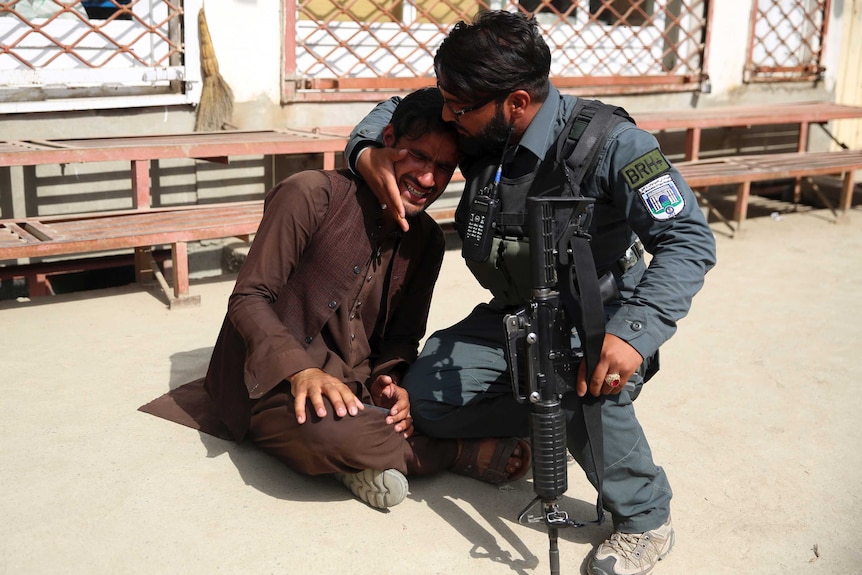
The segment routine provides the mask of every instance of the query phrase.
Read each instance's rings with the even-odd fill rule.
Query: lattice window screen
[[[185,78],[182,0],[10,0],[0,2],[0,102],[88,96],[112,96],[128,94],[169,94],[183,92],[182,82]],[[196,32],[191,39],[197,41]]]
[[[747,82],[767,82],[819,80],[823,72],[822,61],[831,2],[827,0],[755,0],[752,12],[752,20],[748,56],[744,79]]]
[[[595,93],[698,90],[707,73],[703,66],[709,8],[708,0],[496,0],[473,2],[454,0],[417,0],[412,3],[395,0],[296,0],[294,11],[287,5],[285,80],[286,100],[315,100],[378,99],[381,91],[400,91],[434,83],[433,55],[452,24],[462,19],[469,20],[480,9],[504,9],[535,14],[553,53],[552,78],[559,87],[592,86]]]

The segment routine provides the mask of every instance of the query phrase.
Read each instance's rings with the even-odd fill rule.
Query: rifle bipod
[[[568,527],[584,527],[585,523],[570,519],[567,512],[560,509],[556,501],[543,501],[541,497],[537,496],[530,502],[518,516],[518,523],[537,523],[542,522],[546,524],[548,528],[550,575],[560,575],[560,563],[558,543],[558,529]],[[529,511],[538,504],[542,505],[542,516],[528,515]]]

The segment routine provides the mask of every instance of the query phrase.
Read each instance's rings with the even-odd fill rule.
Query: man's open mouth
[[[421,200],[427,197],[431,192],[424,192],[420,191],[408,184],[405,187],[410,196],[418,200]]]

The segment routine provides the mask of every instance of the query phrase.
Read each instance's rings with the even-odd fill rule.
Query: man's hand
[[[625,341],[611,334],[606,334],[604,338],[601,355],[589,384],[589,393],[597,397],[602,394],[618,394],[643,361],[642,356],[630,345]],[[579,397],[585,396],[588,391],[586,377],[586,362],[582,361],[579,369],[576,390]],[[620,378],[618,385],[612,386],[604,380],[608,374],[619,374]]]
[[[409,395],[405,389],[397,385],[389,375],[380,375],[375,379],[370,388],[370,392],[375,405],[389,409],[389,414],[386,418],[386,423],[394,426],[394,432],[403,434],[405,438],[411,437],[414,430],[410,414]]]
[[[337,416],[355,415],[365,407],[346,384],[317,368],[309,368],[296,373],[288,378],[293,396],[295,413],[298,423],[302,424],[307,420],[306,401],[310,400],[316,414],[320,417],[325,417],[327,413],[323,399],[324,395],[331,402]]]
[[[379,201],[387,206],[386,210],[396,221],[405,233],[410,228],[405,216],[405,211],[396,180],[394,170],[394,164],[407,157],[407,150],[400,149],[369,147],[361,153],[356,163],[356,169],[371,189]]]

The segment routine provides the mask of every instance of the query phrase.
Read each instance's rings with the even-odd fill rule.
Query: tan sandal
[[[453,472],[471,477],[492,484],[499,484],[518,480],[524,476],[530,468],[531,458],[531,448],[529,443],[523,439],[515,438],[486,438],[471,440],[458,440],[458,452],[454,464],[449,468]],[[520,458],[521,464],[518,470],[510,474],[505,470],[511,457]],[[516,448],[521,451],[515,455]]]

